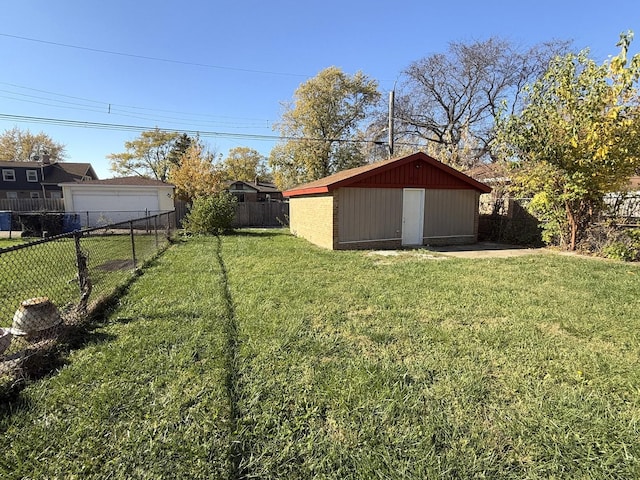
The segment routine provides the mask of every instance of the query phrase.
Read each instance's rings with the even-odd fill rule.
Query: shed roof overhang
[[[476,180],[453,168],[436,160],[422,152],[399,158],[387,160],[343,171],[283,192],[284,197],[292,197],[328,193],[336,189],[349,186],[370,188],[375,187],[386,188],[419,187],[459,189],[472,189],[485,193],[491,192],[491,188],[487,185]],[[437,173],[437,180],[426,180],[424,176],[413,179],[402,179],[401,170],[412,163],[417,166],[424,164]],[[395,169],[397,174],[393,175]]]

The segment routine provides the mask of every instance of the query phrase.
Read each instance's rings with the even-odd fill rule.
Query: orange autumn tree
[[[198,197],[212,195],[222,190],[223,186],[223,173],[214,163],[215,155],[205,149],[200,141],[193,141],[182,156],[179,164],[171,167],[169,175],[169,181],[175,185],[175,194],[177,198],[189,202]]]

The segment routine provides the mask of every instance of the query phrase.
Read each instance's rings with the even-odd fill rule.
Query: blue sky
[[[225,135],[202,137],[209,146],[225,156],[230,148],[247,145],[267,156],[275,142],[254,137],[276,135],[271,126],[281,118],[282,103],[290,100],[300,83],[333,64],[352,74],[359,70],[379,81],[381,92],[388,92],[408,64],[432,53],[444,51],[450,41],[475,41],[498,35],[525,46],[553,39],[573,40],[576,49],[591,48],[592,57],[599,61],[617,53],[618,34],[631,29],[640,37],[640,3],[636,0],[620,0],[609,3],[592,0],[539,0],[532,2],[486,0],[432,1],[423,0],[369,1],[234,0],[230,1],[185,0],[181,1],[117,0],[94,2],[83,0],[23,0],[4,3],[0,31],[0,114],[110,124],[217,132]],[[139,135],[135,131],[83,128],[0,119],[0,132],[16,126],[36,133],[42,131],[66,146],[68,161],[92,163],[101,179],[113,176],[106,155],[124,151],[124,142]],[[640,39],[636,38],[631,51],[639,51]]]

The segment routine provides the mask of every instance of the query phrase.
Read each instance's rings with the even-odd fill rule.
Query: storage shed
[[[408,156],[379,162],[348,170],[287,190],[282,194],[290,199],[290,228],[292,233],[322,247],[336,249],[397,248],[404,246],[459,244],[469,244],[477,242],[478,224],[478,204],[480,193],[490,193],[491,188],[419,151]]]

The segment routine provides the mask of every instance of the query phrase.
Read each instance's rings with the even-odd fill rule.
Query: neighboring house
[[[478,165],[465,172],[465,174],[487,185],[494,187],[505,187],[511,185],[511,179],[505,165],[501,163],[493,163],[489,164],[484,164]]]
[[[125,221],[150,215],[174,210],[174,185],[151,179],[140,177],[124,177],[101,180],[93,180],[78,182],[61,183],[66,213],[78,213],[83,226],[93,226]]]
[[[75,182],[99,179],[90,163],[53,162],[55,163],[39,162],[0,162],[0,199],[42,199],[47,198],[58,199],[62,198],[62,190],[59,184],[65,182]]]
[[[247,202],[259,202],[282,201],[283,198],[282,193],[273,183],[265,182],[260,182],[257,178],[255,182],[235,181],[230,183],[228,189],[229,192],[237,198],[239,203]]]
[[[317,245],[331,249],[395,248],[409,246],[476,243],[478,230],[478,201],[481,193],[489,193],[491,188],[421,152],[404,157],[388,160],[340,172],[316,181],[286,191],[282,194],[290,199],[290,228],[293,233]]]
[[[490,186],[493,190],[488,194],[482,194],[480,197],[480,214],[496,214],[507,215],[511,213],[514,200],[510,196],[509,191],[512,181],[510,173],[504,163],[490,163],[476,166],[466,171],[465,174],[480,182]]]
[[[626,191],[607,194],[604,199],[606,205],[610,207],[608,214],[613,217],[631,220],[632,218],[636,224],[640,217],[640,176],[632,176],[629,180],[628,186]]]

